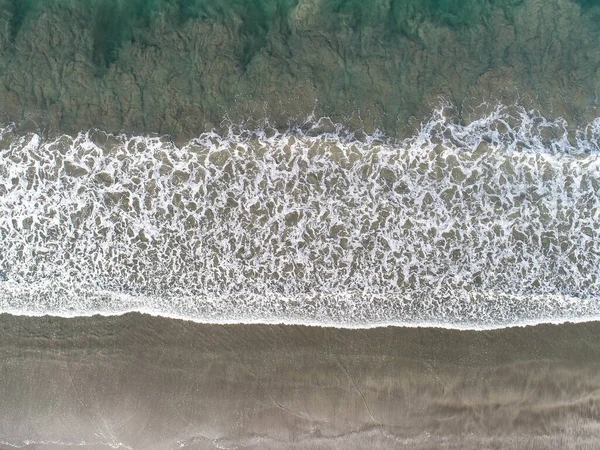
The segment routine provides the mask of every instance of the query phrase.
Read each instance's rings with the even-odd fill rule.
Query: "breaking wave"
[[[112,135],[96,130],[51,138],[19,132],[10,125],[0,130],[0,313],[65,315],[116,314],[138,311],[205,322],[273,322],[359,327],[386,325],[431,325],[464,328],[486,328],[553,321],[600,318],[600,118],[573,133],[562,119],[548,120],[529,110],[497,106],[480,119],[463,125],[453,120],[443,106],[410,138],[396,143],[378,134],[367,136],[332,127],[325,118],[283,133],[271,129],[231,130],[226,136],[207,132],[179,147],[164,137]]]

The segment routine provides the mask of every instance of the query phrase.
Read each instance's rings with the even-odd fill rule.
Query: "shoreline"
[[[337,330],[374,330],[390,328],[405,329],[432,329],[448,331],[469,332],[483,332],[543,326],[553,326],[587,324],[600,323],[600,316],[588,316],[576,318],[570,318],[544,319],[493,325],[465,325],[448,323],[426,322],[385,322],[370,324],[347,324],[331,322],[303,321],[288,321],[277,319],[270,321],[263,319],[216,320],[195,318],[165,313],[159,313],[142,309],[132,309],[113,313],[94,311],[87,313],[75,313],[71,314],[50,312],[36,313],[22,313],[14,311],[0,311],[0,317],[5,316],[38,319],[83,319],[118,318],[130,315],[137,315],[146,316],[157,319],[165,319],[186,322],[202,326],[276,326],[317,328]]]
[[[597,424],[600,407],[600,349],[595,344],[600,337],[600,323],[548,325],[485,331],[466,331],[420,328],[339,329],[285,325],[209,325],[132,313],[116,317],[61,318],[0,315],[0,397],[4,399],[0,408],[0,448],[10,448],[7,444],[51,450],[77,447],[54,444],[35,446],[35,442],[79,442],[78,448],[102,449],[117,446],[152,449],[179,448],[196,449],[243,446],[252,448],[294,448],[387,448],[402,445],[406,448],[479,448],[484,445],[500,445],[504,448],[592,448],[600,434]]]
[[[478,122],[494,120],[496,114],[498,119],[515,121],[517,129],[526,125],[522,121],[527,115],[529,119],[543,120],[545,128],[549,126],[565,133],[568,138],[565,142],[573,147],[578,145],[577,139],[586,139],[585,133],[594,132],[600,118],[600,108],[592,110],[583,119],[543,109],[531,102],[521,99],[511,99],[507,102],[503,98],[487,99],[483,96],[477,101],[473,98],[466,98],[457,104],[442,95],[424,105],[423,110],[402,125],[401,131],[367,123],[359,117],[361,111],[356,110],[346,116],[330,115],[325,111],[319,112],[308,110],[296,116],[286,116],[285,120],[266,116],[258,119],[242,116],[232,120],[228,112],[208,127],[189,128],[184,132],[173,130],[160,130],[130,127],[103,127],[101,123],[77,128],[57,126],[49,116],[13,118],[0,109],[0,131],[7,136],[23,137],[33,134],[39,136],[41,144],[56,141],[64,137],[74,140],[82,136],[86,136],[100,146],[107,144],[114,146],[133,140],[156,140],[180,150],[208,136],[215,136],[222,139],[244,136],[248,138],[272,137],[271,132],[281,137],[295,137],[316,138],[326,136],[347,143],[359,142],[364,144],[371,141],[388,146],[402,146],[423,134],[432,123],[443,119],[443,125],[451,125],[468,129]],[[466,111],[463,103],[468,101],[477,104]],[[477,128],[472,128],[474,133],[478,132]]]

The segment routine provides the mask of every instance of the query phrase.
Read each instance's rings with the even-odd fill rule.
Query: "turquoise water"
[[[289,36],[291,17],[301,2],[294,0],[245,1],[237,0],[80,0],[76,2],[68,0],[5,0],[3,8],[9,19],[11,39],[15,39],[22,27],[47,10],[54,8],[72,8],[87,16],[94,31],[94,55],[98,63],[109,64],[117,59],[120,47],[127,42],[134,40],[134,35],[141,30],[152,28],[157,20],[169,20],[174,27],[181,27],[188,19],[230,24],[238,22],[240,38],[246,40],[244,58],[248,60],[266,43],[266,34],[274,32]],[[359,33],[368,28],[377,28],[377,32],[389,39],[393,39],[396,35],[417,36],[417,25],[425,21],[452,27],[462,27],[475,26],[483,20],[489,20],[495,10],[500,10],[507,14],[513,14],[512,8],[520,4],[524,0],[508,0],[493,2],[476,0],[458,1],[430,0],[375,1],[367,2],[355,0],[328,0],[317,3],[321,20],[331,26],[348,26]],[[581,5],[586,9],[593,9],[598,2],[584,1]]]
[[[350,128],[364,127],[369,133],[378,128],[393,137],[407,137],[415,132],[420,121],[439,105],[440,96],[456,106],[462,119],[483,100],[522,104],[552,117],[562,117],[575,124],[587,123],[597,116],[600,57],[598,50],[600,6],[593,1],[549,0],[389,1],[291,0],[249,1],[233,0],[1,0],[0,5],[0,95],[5,122],[33,120],[42,129],[75,133],[95,126],[110,132],[165,133],[186,139],[221,126],[223,118],[255,128],[268,120],[282,131],[291,123],[300,124],[309,116],[328,116]]]

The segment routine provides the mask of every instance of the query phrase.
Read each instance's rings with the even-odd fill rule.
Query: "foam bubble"
[[[551,121],[528,110],[497,108],[466,125],[453,122],[442,107],[408,140],[393,143],[379,135],[359,139],[344,130],[322,134],[317,120],[310,131],[232,130],[225,136],[207,132],[179,148],[163,137],[119,136],[93,131],[47,140],[33,133],[21,136],[10,126],[0,130],[0,311],[21,314],[89,315],[140,311],[207,322],[278,322],[346,326],[407,325],[424,324],[475,328],[599,317],[600,289],[600,118],[572,134],[562,119]]]

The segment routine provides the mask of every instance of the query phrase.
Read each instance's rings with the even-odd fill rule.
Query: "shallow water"
[[[32,133],[21,135],[10,126],[3,128],[0,177],[0,233],[5,246],[0,256],[0,309],[10,313],[76,315],[120,313],[133,310],[210,322],[277,322],[366,327],[385,324],[488,328],[516,324],[596,318],[600,312],[600,241],[598,225],[600,218],[600,124],[597,120],[571,134],[563,120],[550,121],[524,108],[489,107],[489,113],[465,126],[455,122],[444,105],[411,138],[397,142],[380,135],[352,134],[324,119],[281,133],[273,129],[232,130],[227,134],[206,133],[178,148],[166,138],[106,134],[98,131],[48,138]]]
[[[520,103],[551,118],[564,117],[572,126],[582,126],[599,116],[600,54],[597,44],[600,38],[600,4],[583,0],[479,0],[457,1],[423,0],[77,0],[0,0],[0,117],[5,117],[4,123],[34,121],[42,128],[73,134],[92,128],[113,132],[169,134],[187,140],[203,132],[220,129],[224,118],[253,129],[268,119],[281,131],[303,122],[308,115],[327,116],[351,129],[363,126],[370,134],[377,128],[394,137],[411,137],[421,121],[438,105],[440,96],[457,106],[461,115],[484,100],[509,104]]]

